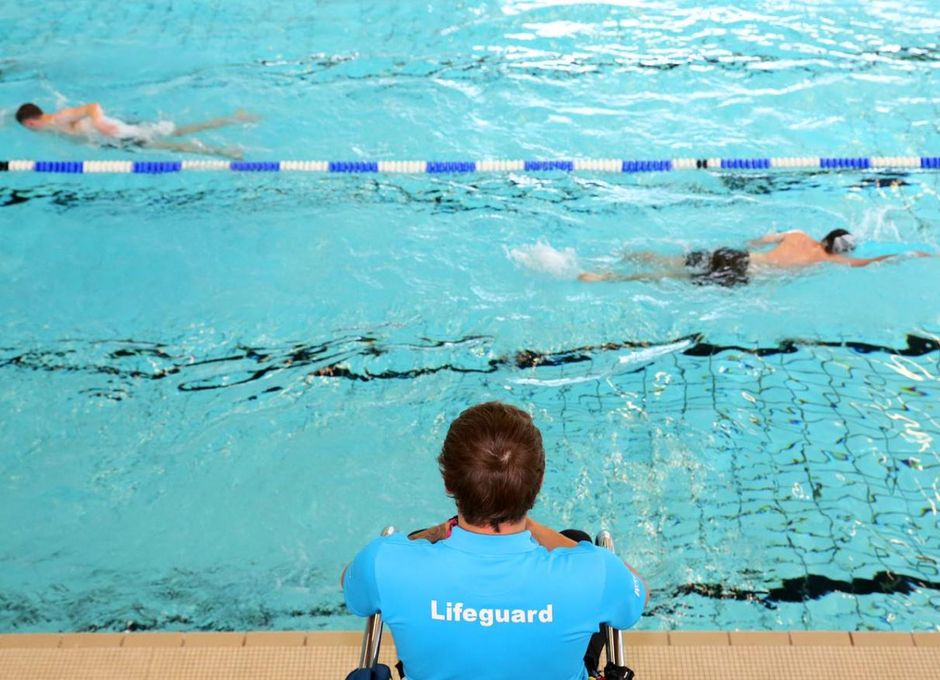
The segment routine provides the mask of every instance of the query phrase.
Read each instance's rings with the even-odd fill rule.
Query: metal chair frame
[[[358,668],[372,668],[378,663],[381,641],[383,630],[383,624],[381,613],[377,612],[367,618],[360,654],[360,659]],[[388,536],[397,532],[394,526],[387,526],[381,531],[381,536]]]

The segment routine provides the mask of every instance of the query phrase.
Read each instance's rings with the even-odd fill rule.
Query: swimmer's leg
[[[612,272],[602,273],[583,272],[578,277],[579,281],[589,282],[612,281],[652,281],[666,279],[677,279],[690,278],[689,273],[682,269],[672,269],[655,272],[648,272],[633,274],[617,274]]]
[[[685,256],[676,256],[664,255],[650,251],[626,251],[622,256],[622,261],[627,261],[658,264],[668,268],[676,268],[680,267],[684,264]]]
[[[237,147],[209,147],[197,141],[187,142],[171,142],[160,140],[148,140],[140,145],[146,148],[204,155],[216,156],[238,160],[243,157],[243,150]]]
[[[248,123],[257,121],[260,117],[242,110],[237,110],[234,115],[214,118],[209,120],[176,127],[171,136],[177,137],[182,136],[186,136],[198,132],[211,129],[215,129],[231,125],[242,123]]]

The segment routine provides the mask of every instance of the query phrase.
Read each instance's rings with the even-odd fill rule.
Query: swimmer
[[[684,256],[672,257],[646,252],[626,254],[624,259],[648,263],[654,262],[664,267],[658,271],[622,275],[610,272],[601,274],[585,272],[577,277],[582,281],[631,281],[687,278],[698,284],[708,283],[726,286],[748,283],[750,275],[764,271],[798,269],[822,263],[860,267],[891,258],[896,255],[885,255],[868,258],[857,258],[846,256],[857,246],[854,236],[844,229],[835,229],[818,242],[804,232],[797,230],[779,233],[771,233],[747,243],[751,248],[758,249],[773,246],[770,250],[755,252],[748,250],[723,247],[713,251],[697,250]],[[912,255],[922,257],[931,255],[917,250]]]
[[[236,147],[209,147],[196,140],[175,142],[170,140],[202,131],[234,124],[253,122],[257,117],[240,110],[231,116],[215,118],[207,121],[179,127],[168,121],[134,124],[129,124],[117,119],[106,116],[98,102],[47,113],[33,103],[27,103],[20,106],[16,113],[16,120],[30,130],[52,132],[69,136],[97,139],[122,145],[189,153],[220,156],[237,159],[242,157],[242,150]]]

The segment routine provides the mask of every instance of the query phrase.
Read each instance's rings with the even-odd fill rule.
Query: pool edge
[[[171,633],[76,633],[0,634],[0,678],[35,680],[63,677],[119,678],[129,680],[186,680],[243,677],[275,677],[286,680],[330,680],[343,677],[356,666],[362,634],[357,631],[247,631],[243,632]],[[850,677],[862,671],[887,680],[934,680],[940,663],[940,632],[769,631],[695,631],[663,632],[633,631],[624,633],[628,661],[641,679],[652,680],[681,677],[716,677],[755,680],[804,675],[811,668],[813,677]],[[395,657],[393,639],[386,635],[380,660],[393,664]]]

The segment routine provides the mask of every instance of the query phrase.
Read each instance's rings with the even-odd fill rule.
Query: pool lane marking
[[[690,158],[639,160],[605,159],[466,160],[318,161],[314,160],[266,161],[185,160],[177,161],[69,161],[17,160],[0,161],[0,172],[32,172],[62,174],[162,174],[189,171],[221,171],[263,173],[296,172],[313,172],[337,174],[401,173],[406,174],[458,174],[496,172],[587,172],[642,173],[693,170],[736,171],[771,170],[775,169],[846,171],[876,169],[913,169],[940,170],[940,156],[847,156],[843,157],[754,157],[732,158]]]

